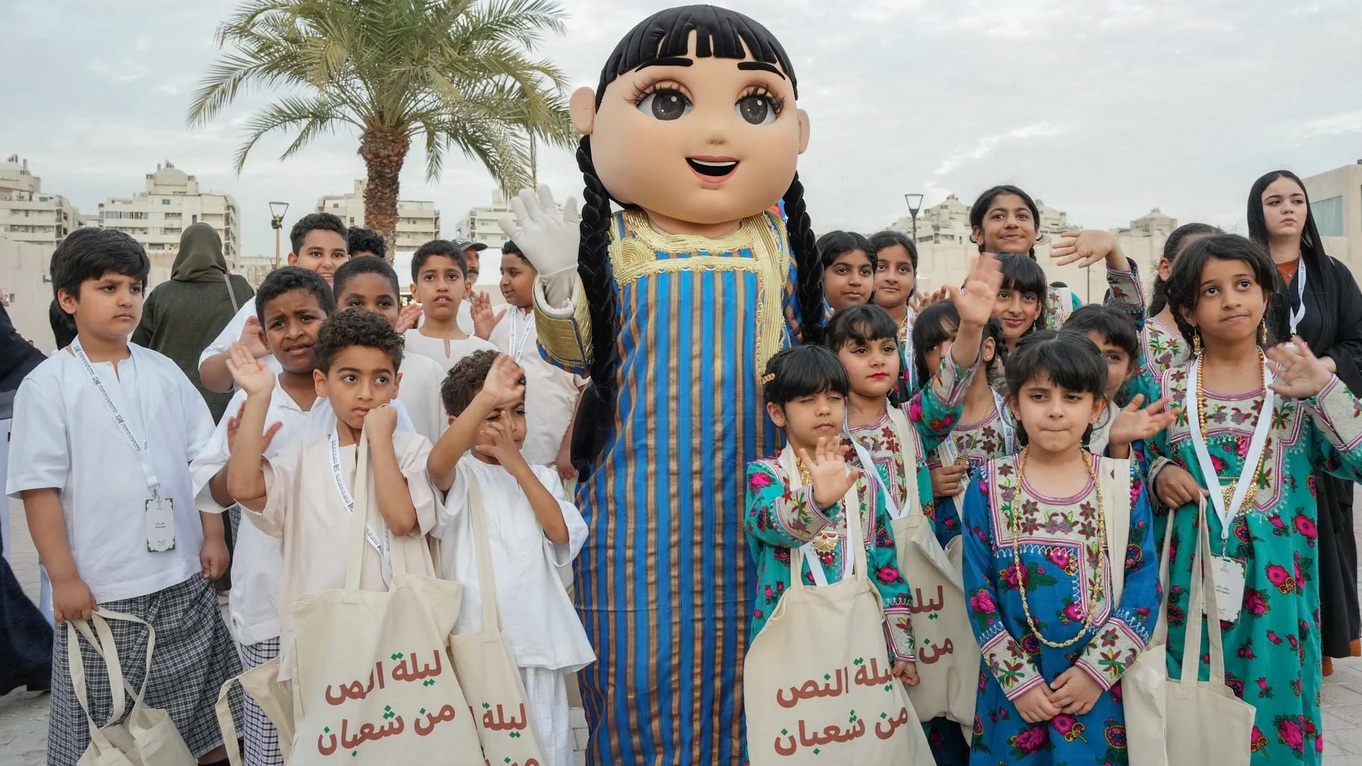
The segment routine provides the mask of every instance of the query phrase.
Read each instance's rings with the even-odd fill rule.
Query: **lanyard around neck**
[[[1222,540],[1228,539],[1231,522],[1243,507],[1250,491],[1256,492],[1256,487],[1249,487],[1256,467],[1263,454],[1275,404],[1275,393],[1270,386],[1273,379],[1265,361],[1263,363],[1264,399],[1250,443],[1248,451],[1245,456],[1230,504],[1226,507],[1218,474],[1213,465],[1201,427],[1196,393],[1199,389],[1202,357],[1198,356],[1192,362],[1187,387],[1184,410],[1188,415],[1192,443],[1204,481],[1209,485],[1210,500],[1222,524]]]
[[[156,476],[149,448],[149,438],[140,440],[133,434],[127,419],[119,410],[77,338],[70,345],[72,353],[82,364],[92,383],[99,393],[106,410],[113,420],[120,433],[137,456],[143,472],[146,483],[154,498],[159,497],[160,483]],[[135,393],[144,433],[150,434],[150,420],[143,404],[143,398]],[[134,356],[130,355],[128,361],[135,371],[136,367]],[[139,381],[144,388],[150,386],[150,381]]]

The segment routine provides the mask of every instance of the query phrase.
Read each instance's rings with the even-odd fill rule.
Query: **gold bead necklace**
[[[1097,552],[1095,572],[1095,579],[1092,583],[1092,608],[1087,608],[1082,602],[1082,588],[1079,589],[1080,605],[1084,611],[1082,630],[1066,642],[1053,642],[1043,636],[1032,615],[1026,593],[1025,577],[1026,569],[1022,564],[1020,552],[1020,528],[1018,522],[1022,508],[1021,498],[1024,473],[1029,448],[1023,448],[1019,458],[1016,491],[1013,495],[1009,517],[1012,538],[1013,560],[1018,579],[1018,587],[1025,617],[1029,630],[1043,644],[1051,648],[1064,649],[1077,643],[1092,628],[1095,612],[1103,590],[1103,562],[1108,556],[1105,534],[1105,518],[1103,498],[1091,454],[1085,450],[1080,450],[1097,498]]]

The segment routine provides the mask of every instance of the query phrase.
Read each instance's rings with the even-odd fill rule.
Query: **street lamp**
[[[272,219],[271,225],[275,233],[275,245],[274,268],[279,268],[280,264],[280,251],[281,245],[280,241],[282,225],[282,221],[287,212],[289,206],[287,202],[271,201],[269,205],[271,211]]]
[[[922,206],[924,195],[920,193],[909,193],[904,195],[907,204],[910,210],[912,222],[912,236],[915,243],[917,242],[916,219]]]

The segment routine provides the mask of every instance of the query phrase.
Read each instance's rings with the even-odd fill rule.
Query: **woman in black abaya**
[[[1247,214],[1250,237],[1268,247],[1283,280],[1275,300],[1276,336],[1282,338],[1298,335],[1356,396],[1362,396],[1362,293],[1348,268],[1324,252],[1303,182],[1291,172],[1279,169],[1257,179],[1249,193]],[[1362,656],[1362,613],[1359,609],[1358,580],[1358,554],[1353,525],[1353,484],[1316,470],[1314,477],[1317,490],[1321,610],[1320,625],[1325,675],[1332,673],[1332,658]]]

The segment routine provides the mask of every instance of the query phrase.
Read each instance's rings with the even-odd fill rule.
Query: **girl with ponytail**
[[[749,17],[713,6],[685,6],[658,12],[630,30],[611,53],[596,89],[582,88],[572,96],[569,112],[582,138],[576,156],[586,185],[580,218],[571,199],[560,209],[547,188],[523,192],[511,202],[517,221],[503,226],[539,272],[534,294],[540,351],[550,362],[590,378],[574,427],[573,460],[582,477],[576,496],[590,531],[576,568],[576,603],[600,660],[579,674],[590,730],[589,763],[739,763],[742,757],[741,664],[747,641],[754,574],[742,527],[745,487],[740,467],[781,449],[780,433],[764,415],[760,376],[771,356],[798,339],[816,343],[822,335],[822,271],[795,164],[810,135],[806,114],[794,106],[798,87],[791,60],[773,34]],[[767,210],[782,200],[787,222]]]

